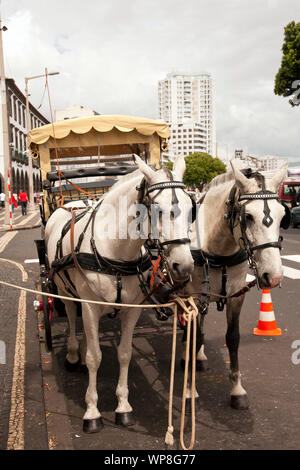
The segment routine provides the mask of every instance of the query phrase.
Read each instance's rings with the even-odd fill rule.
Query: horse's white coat
[[[120,179],[105,196],[103,203],[99,209],[95,218],[95,241],[97,249],[101,255],[112,259],[127,260],[136,260],[140,255],[140,251],[145,241],[143,238],[135,238],[124,237],[123,229],[119,225],[119,221],[124,219],[124,212],[120,213],[119,202],[121,197],[126,197],[127,212],[137,200],[137,188],[144,176],[149,185],[170,180],[163,168],[155,172],[139,158],[135,157],[140,170]],[[89,372],[89,383],[86,394],[87,409],[83,419],[93,420],[101,416],[97,406],[98,399],[97,388],[97,372],[100,365],[102,356],[99,341],[99,321],[102,316],[112,311],[112,307],[103,307],[85,303],[82,306],[82,314],[86,343],[86,353],[84,358]],[[141,312],[140,308],[134,309],[122,309],[120,313],[122,329],[121,339],[118,348],[118,357],[120,365],[120,372],[116,392],[118,403],[116,412],[120,413],[131,412],[132,409],[128,401],[128,368],[132,352],[132,342],[133,330]],[[68,271],[79,297],[85,299],[100,300],[108,302],[115,302],[117,293],[115,276],[95,273],[90,271],[84,271],[90,285],[86,284],[77,270],[73,268]],[[168,264],[173,276],[179,278],[184,278],[192,272],[194,263],[188,245],[180,244],[168,245],[167,254]],[[50,266],[54,259],[57,243],[64,225],[71,216],[68,212],[62,209],[57,209],[47,222],[46,231],[46,238],[47,250]],[[79,347],[75,332],[76,307],[68,300],[65,304],[70,326],[67,360],[73,364],[79,361]],[[144,297],[140,290],[137,276],[122,276],[122,303],[140,304]],[[105,223],[110,223],[113,216],[116,222],[116,238],[102,238],[98,227],[103,227],[105,205],[116,209],[105,214]],[[162,206],[170,208],[172,200],[172,189],[166,189],[161,192],[153,191],[149,197],[157,196],[154,200]],[[185,165],[183,158],[178,158],[175,163],[173,172],[174,180],[182,181]],[[188,205],[190,210],[192,205],[188,196],[180,189],[175,189],[180,207]],[[174,220],[174,230],[180,228],[184,237],[188,237],[188,225],[186,221],[179,217]],[[91,252],[90,243],[91,227],[89,227],[83,240],[81,248],[81,252]],[[75,245],[87,221],[86,216],[75,224]],[[63,238],[63,255],[70,254],[70,233]],[[65,286],[56,275],[55,279],[59,294],[66,294]],[[127,215],[127,228],[134,219],[134,215]],[[164,232],[159,241],[170,240],[170,236],[164,238]],[[75,201],[72,205],[78,207],[79,202]],[[172,270],[175,265],[177,270]],[[122,236],[118,236],[121,230]]]
[[[205,251],[212,254],[227,256],[238,252],[241,233],[238,222],[232,235],[224,215],[227,211],[226,203],[231,188],[235,182],[243,194],[261,191],[255,179],[247,179],[233,160],[232,165],[233,173],[217,176],[207,188],[205,198],[199,210],[196,223],[199,227],[194,227],[191,244],[195,247],[200,247]],[[252,245],[257,245],[278,240],[280,223],[284,213],[284,208],[275,200],[268,201],[273,223],[268,227],[262,224],[264,204],[262,200],[255,200],[247,204],[246,212],[253,216],[253,221],[247,228],[247,235]],[[272,288],[279,284],[283,275],[280,253],[280,249],[271,247],[255,251],[259,282],[263,288]],[[248,264],[245,262],[239,265],[227,268],[227,296],[237,292],[246,284]],[[237,352],[238,342],[230,348],[227,343],[231,356],[231,363],[230,378],[232,385],[231,396],[237,396],[247,395],[241,383],[241,375],[238,368]],[[228,327],[233,328],[238,336],[238,319],[244,297],[239,298],[228,300],[226,308]],[[202,267],[195,266],[194,272],[192,276],[192,282],[186,287],[185,292],[190,295],[197,293],[201,289],[202,275]],[[287,171],[287,164],[280,168],[272,179],[266,179],[266,189],[276,193]],[[210,291],[219,294],[221,290],[221,269],[209,269]],[[198,355],[198,359],[206,361],[203,344]],[[218,300],[216,296],[211,295],[210,302]],[[230,331],[228,330],[228,341],[231,341]],[[197,229],[200,236],[200,244],[197,238]]]

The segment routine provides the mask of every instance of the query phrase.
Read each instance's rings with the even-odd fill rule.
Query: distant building
[[[215,155],[216,149],[216,128],[214,94],[214,89],[212,77],[209,73],[193,74],[169,73],[165,79],[159,81],[158,86],[159,108],[159,118],[168,123],[171,130],[170,149],[167,155],[172,159],[179,153],[186,155],[198,151],[206,152]],[[186,136],[182,136],[181,142],[177,142],[181,139],[175,139],[186,129]]]
[[[62,121],[68,119],[73,119],[83,117],[85,117],[97,115],[101,114],[95,111],[90,108],[86,108],[80,105],[75,105],[62,110],[55,110],[55,121]]]
[[[22,188],[29,194],[29,175],[27,145],[26,106],[26,97],[20,90],[13,79],[6,77],[6,95],[8,119],[9,157],[11,164],[11,185],[12,193],[19,193]],[[49,121],[29,102],[31,126],[32,129],[49,123]],[[1,114],[0,151],[0,191],[4,190],[4,178],[8,177],[4,174],[4,151],[2,129],[2,116]],[[34,191],[40,191],[40,173],[38,160],[33,160],[33,187]]]
[[[288,158],[284,158],[282,157],[269,155],[259,156],[260,155],[253,156],[251,155],[243,156],[243,150],[235,150],[235,158],[239,159],[245,163],[245,167],[247,166],[253,169],[258,170],[270,175],[273,173],[285,163],[289,161]]]
[[[240,150],[235,150],[235,158],[243,159],[243,151],[242,149]]]

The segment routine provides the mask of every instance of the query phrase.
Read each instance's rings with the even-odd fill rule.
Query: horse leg
[[[75,302],[65,300],[64,302],[69,324],[69,335],[67,349],[68,350],[65,361],[65,366],[68,371],[72,372],[77,370],[79,366],[80,361],[79,352],[79,343],[76,337],[76,326],[77,308]]]
[[[101,415],[97,407],[98,398],[97,389],[97,372],[101,362],[102,355],[99,343],[99,309],[93,305],[87,304],[82,305],[82,314],[83,322],[87,343],[86,357],[85,358],[89,374],[89,384],[86,393],[85,399],[87,407],[86,413],[84,414],[83,421],[83,431],[87,433],[93,433],[101,431],[103,425]]]
[[[130,405],[128,401],[128,369],[132,354],[132,339],[134,328],[142,310],[140,309],[129,309],[131,310],[122,311],[121,316],[121,339],[118,348],[118,357],[120,368],[119,378],[116,390],[116,394],[118,401],[118,405],[115,411],[115,421],[117,425],[128,426],[135,424],[132,407]]]
[[[241,374],[239,370],[238,359],[238,351],[240,335],[239,332],[239,316],[244,299],[244,295],[238,298],[228,300],[226,311],[227,321],[226,344],[228,348],[230,357],[230,370],[229,377],[232,384],[231,397],[231,407],[235,409],[248,409],[249,405],[249,402],[247,394],[241,383]]]

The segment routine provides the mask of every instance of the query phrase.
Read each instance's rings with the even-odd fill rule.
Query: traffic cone
[[[280,328],[277,328],[276,323],[273,306],[271,298],[270,289],[262,289],[262,300],[260,306],[258,326],[253,331],[254,335],[271,336],[280,336],[282,333]]]

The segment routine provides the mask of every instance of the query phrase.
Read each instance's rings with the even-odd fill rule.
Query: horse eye
[[[253,222],[253,220],[254,220],[252,215],[248,213],[245,214],[246,220],[248,222]]]

